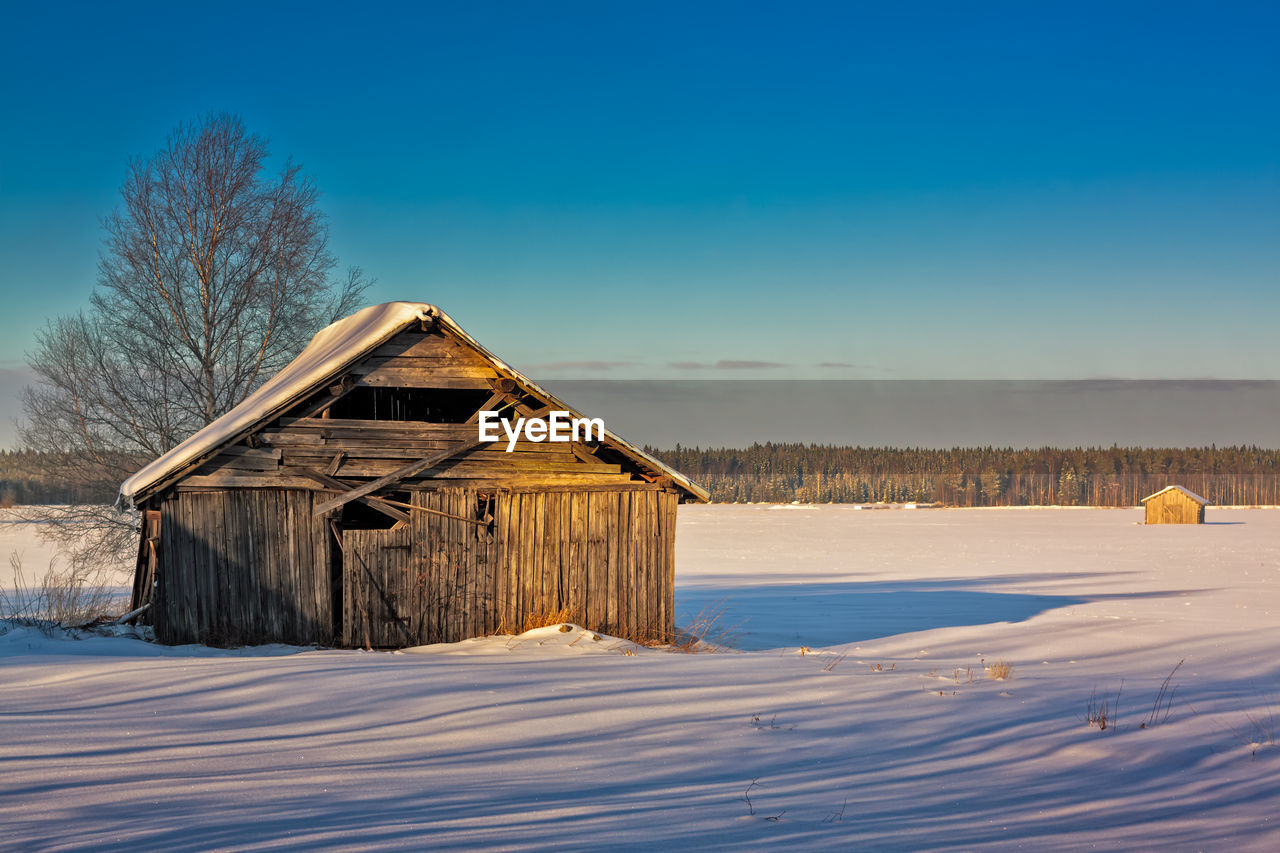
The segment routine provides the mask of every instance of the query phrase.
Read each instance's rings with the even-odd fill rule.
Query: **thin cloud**
[[[779,368],[788,366],[787,364],[765,361],[749,360],[720,360],[715,363],[714,368],[718,370],[733,370],[766,369]]]
[[[825,368],[858,368],[862,367],[861,365],[851,364],[852,363],[824,361],[817,364],[818,367]]]
[[[719,360],[713,364],[691,361],[668,362],[668,367],[679,370],[741,370],[768,369],[788,367],[789,365],[781,363],[756,360]]]
[[[629,361],[617,361],[583,360],[581,361],[564,361],[539,364],[531,366],[536,370],[558,371],[566,370],[606,371],[622,367],[634,366],[640,363]]]

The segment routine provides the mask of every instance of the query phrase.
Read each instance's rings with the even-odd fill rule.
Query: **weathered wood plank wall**
[[[1144,503],[1146,524],[1195,524],[1204,522],[1205,507],[1184,493],[1175,489],[1170,490],[1151,498]]]
[[[158,638],[165,643],[197,642],[219,645],[277,642],[396,647],[518,631],[558,613],[589,628],[641,641],[669,639],[673,632],[674,528],[677,494],[640,485],[629,489],[482,492],[471,489],[414,490],[411,505],[436,512],[410,511],[410,524],[396,528],[341,530],[341,613],[334,614],[328,519],[311,516],[317,492],[298,490],[179,491],[162,503],[153,618]]]
[[[327,643],[333,642],[327,523],[312,517],[312,491],[263,489],[221,492],[178,492],[160,504],[160,538],[152,616],[158,640],[167,643],[198,642],[214,645],[238,645],[262,642]]]

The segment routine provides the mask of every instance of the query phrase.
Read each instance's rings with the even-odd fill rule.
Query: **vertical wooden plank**
[[[506,632],[509,620],[508,603],[510,594],[509,575],[509,567],[511,560],[509,541],[510,534],[512,494],[504,491],[499,493],[496,501],[497,523],[495,532],[496,544],[496,556],[494,568],[495,586],[495,598],[494,633]]]
[[[278,593],[278,580],[275,575],[275,567],[266,560],[263,546],[264,514],[264,492],[260,490],[244,490],[245,524],[242,530],[247,558],[247,566],[251,577],[255,579],[258,594],[257,599],[260,614],[259,643],[274,640],[280,636]]]
[[[357,647],[359,631],[356,623],[358,608],[355,599],[357,588],[355,574],[355,561],[353,553],[353,535],[356,531],[340,531],[341,540],[340,544],[343,554],[342,582],[343,586],[343,646],[350,648]],[[332,536],[334,528],[330,527]]]
[[[187,593],[192,603],[191,618],[191,642],[227,645],[226,632],[218,629],[221,623],[229,624],[231,614],[227,614],[220,594],[225,583],[225,567],[219,557],[218,540],[206,533],[211,523],[215,526],[221,518],[220,505],[226,498],[225,492],[191,495],[197,499],[190,504],[193,538],[193,559],[188,569],[188,582]]]
[[[439,516],[441,534],[441,570],[443,581],[441,604],[443,610],[442,614],[446,640],[450,642],[461,640],[459,622],[459,597],[463,591],[458,584],[459,559],[458,554],[458,539],[456,530],[457,520],[446,516]],[[457,509],[457,489],[445,489],[441,494],[443,511],[452,515]]]
[[[651,640],[660,640],[663,634],[657,592],[658,549],[656,543],[656,538],[658,526],[657,517],[659,502],[659,494],[656,490],[645,493],[645,612],[646,626]]]
[[[608,549],[606,514],[609,492],[589,492],[588,586],[587,591],[589,626],[590,630],[601,631],[605,629],[608,615],[607,601],[608,587],[607,581]]]
[[[664,598],[667,617],[666,622],[667,629],[674,635],[674,623],[675,611],[674,607],[675,541],[678,499],[674,493],[663,492],[663,499],[666,506],[665,516],[667,521],[667,527],[663,544],[665,555]]]
[[[227,524],[228,564],[239,587],[241,603],[245,617],[240,627],[241,635],[237,642],[247,644],[260,644],[262,636],[262,617],[259,601],[258,588],[259,584],[252,568],[252,555],[247,534],[248,520],[248,500],[243,490],[227,491]]]
[[[460,542],[457,529],[458,521],[450,517],[440,517],[444,548],[442,566],[446,580],[445,612],[448,633],[451,643],[462,639],[460,617],[462,612],[461,598],[466,592],[460,585]],[[444,511],[452,515],[458,510],[458,489],[447,489],[443,496]]]
[[[547,501],[546,493],[530,493],[525,497],[533,503],[533,524],[529,530],[530,540],[530,564],[532,568],[529,587],[531,605],[526,615],[545,614],[547,607],[543,593],[546,564],[545,532]]]
[[[498,500],[495,493],[491,506],[492,524],[481,532],[483,537],[480,555],[485,580],[480,605],[480,630],[483,635],[490,635],[496,633],[496,624],[494,616],[498,599],[497,578],[496,572],[498,544]]]
[[[291,605],[290,610],[291,617],[290,642],[300,644],[308,642],[313,615],[314,605],[312,588],[300,569],[296,556],[296,544],[300,532],[293,527],[295,516],[292,510],[292,490],[280,490],[276,493],[274,511],[276,526],[271,534],[283,575],[287,578]]]
[[[465,579],[465,596],[463,602],[463,616],[464,638],[481,636],[483,632],[480,623],[480,603],[484,590],[484,585],[480,568],[481,562],[479,552],[482,539],[476,536],[482,529],[474,525],[459,523],[459,534],[462,542],[463,564],[463,575]],[[474,490],[463,490],[460,494],[460,513],[468,518],[476,518],[478,514],[478,496]]]
[[[632,591],[634,630],[633,639],[640,640],[644,639],[647,629],[646,620],[647,613],[646,598],[647,594],[645,537],[646,491],[636,491],[631,494],[631,550]]]
[[[455,489],[452,496],[453,518],[449,519],[452,558],[453,562],[452,573],[454,584],[453,616],[454,634],[458,641],[472,636],[469,622],[470,618],[470,608],[469,603],[474,594],[473,578],[470,569],[470,551],[468,547],[469,539],[466,528],[470,527],[459,519],[471,517],[473,511],[466,506],[466,489]]]
[[[574,621],[584,625],[586,618],[584,594],[585,590],[585,562],[587,542],[587,520],[586,516],[587,494],[583,492],[574,492],[569,494],[568,509],[568,530],[566,604],[574,613]]]
[[[339,630],[342,615],[340,610],[335,613],[333,608],[334,584],[330,559],[332,537],[327,518],[312,515],[317,492],[303,491],[293,491],[294,507],[300,530],[305,532],[298,541],[298,558],[300,563],[309,574],[315,605],[314,642],[327,644],[343,642]],[[340,593],[337,597],[341,608],[342,597]]]
[[[538,578],[538,541],[536,537],[541,509],[534,493],[524,492],[521,496],[521,522],[519,530],[521,561],[520,586],[521,592],[521,604],[518,614],[521,629],[538,606],[538,597],[536,593]]]
[[[440,516],[433,513],[426,516],[424,526],[426,533],[426,543],[427,558],[423,566],[424,580],[427,603],[425,615],[428,621],[427,635],[429,642],[442,642],[445,638],[443,619],[443,599],[446,591],[443,584],[444,579],[441,564],[442,529]],[[430,509],[443,510],[443,492],[436,490],[428,493]]]
[[[471,533],[475,537],[475,559],[476,597],[472,607],[472,624],[475,637],[485,637],[493,632],[489,627],[489,612],[492,608],[493,594],[493,565],[490,544],[494,541],[487,528],[477,527]],[[476,517],[481,517],[479,505],[480,495],[472,492],[472,497],[476,502]]]
[[[555,586],[557,599],[556,604],[557,609],[569,611],[573,620],[577,621],[576,614],[573,614],[569,599],[569,573],[571,526],[571,492],[559,492],[557,496],[557,534],[554,546],[557,553]]]
[[[175,561],[169,577],[169,595],[172,601],[171,621],[175,643],[186,643],[198,641],[198,631],[193,619],[196,597],[191,587],[196,576],[195,564],[198,559],[196,534],[198,518],[193,518],[193,499],[196,495],[179,493],[175,498],[180,527],[186,532],[180,547],[182,554],[181,559]]]
[[[175,639],[180,643],[199,642],[198,620],[196,616],[197,596],[193,585],[199,576],[197,562],[200,558],[197,534],[200,519],[195,510],[197,495],[180,493],[177,498],[182,527],[186,532],[182,558],[175,566],[171,578],[170,591],[174,602],[173,623]]]
[[[412,531],[412,570],[415,590],[417,633],[420,640],[424,644],[433,642],[436,638],[434,632],[434,603],[435,591],[433,587],[432,565],[434,554],[433,532],[431,528],[432,514],[422,512],[410,512],[410,527]],[[429,509],[436,509],[436,492],[419,491],[411,494],[409,503]]]
[[[514,491],[506,494],[506,507],[503,517],[505,521],[502,574],[504,590],[502,618],[502,632],[507,633],[515,633],[515,623],[519,599],[519,589],[517,581],[519,576],[520,556],[519,550],[520,544],[518,529],[520,522],[520,495]]]
[[[157,640],[163,643],[168,643],[170,618],[168,613],[167,588],[167,574],[169,562],[179,553],[176,533],[180,525],[174,513],[178,502],[173,499],[159,502],[161,516],[159,549],[160,559],[157,564],[152,591],[152,608],[150,612],[151,621]]]
[[[389,551],[392,559],[386,561],[387,570],[386,583],[391,593],[390,597],[394,610],[393,615],[398,621],[387,624],[394,639],[388,644],[399,647],[417,645],[416,636],[419,615],[416,605],[416,585],[411,578],[411,533],[407,525],[398,529],[379,532],[379,538],[389,542],[393,547],[384,550]]]
[[[271,497],[274,490],[246,490],[245,494],[249,501],[250,513],[250,523],[247,531],[256,571],[260,579],[260,598],[266,619],[264,627],[265,633],[264,640],[278,642],[286,633],[284,615],[286,601],[278,565],[273,558],[275,550],[270,544],[269,524],[271,515],[270,510]]]
[[[236,561],[232,538],[235,521],[232,491],[199,496],[210,500],[203,509],[204,522],[207,530],[214,531],[207,544],[208,566],[210,571],[215,573],[221,596],[221,605],[226,617],[221,623],[222,642],[232,646],[241,643],[248,623],[249,614],[241,593],[242,581]]]
[[[240,617],[230,594],[231,581],[225,559],[226,524],[224,514],[226,492],[180,495],[186,505],[184,514],[192,525],[192,547],[189,556],[189,565],[193,577],[203,577],[207,595],[212,599],[213,607],[207,622],[206,641],[222,645],[232,644],[235,626]]]
[[[618,562],[619,558],[618,537],[618,528],[620,492],[603,492],[606,547],[606,559],[604,573],[606,609],[604,631],[615,635],[618,630]]]
[[[635,492],[619,492],[619,623],[622,636],[632,640],[636,637],[635,610],[634,596],[636,591],[635,575],[634,506]]]
[[[658,492],[658,513],[655,518],[658,522],[658,530],[654,545],[658,552],[653,565],[657,571],[657,589],[653,594],[658,603],[658,621],[667,635],[667,639],[674,639],[671,634],[671,625],[672,615],[667,606],[667,522],[664,516],[667,506],[667,492]]]
[[[542,611],[549,614],[559,609],[560,596],[558,586],[559,572],[559,505],[562,493],[551,492],[540,495],[544,508],[544,530],[542,540]]]
[[[291,532],[288,525],[287,494],[284,490],[273,490],[270,505],[271,527],[266,533],[271,544],[287,596],[287,620],[285,636],[288,642],[296,644],[303,642],[304,628],[307,622],[306,613],[310,607],[310,596],[300,584],[295,562],[292,558]]]
[[[286,532],[285,545],[292,572],[296,578],[302,603],[300,616],[299,643],[322,643],[318,635],[321,631],[318,627],[320,617],[317,585],[315,581],[316,568],[312,562],[306,558],[311,538],[311,520],[301,512],[300,490],[287,490],[283,492],[281,504]]]
[[[630,495],[626,492],[617,492],[616,526],[614,530],[614,536],[616,543],[616,554],[611,563],[611,589],[616,608],[613,633],[619,636],[627,636],[628,610],[627,592],[630,585],[627,569],[628,556],[629,500]]]

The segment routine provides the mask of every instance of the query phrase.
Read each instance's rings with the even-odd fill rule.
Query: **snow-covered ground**
[[[742,652],[692,655],[644,649],[606,637],[556,630],[392,653],[311,650],[162,648],[123,638],[51,639],[22,628],[0,637],[0,847],[201,850],[214,848],[341,849],[976,849],[1280,849],[1280,668],[1280,511],[1210,509],[1204,526],[1142,526],[1139,510],[933,510],[869,512],[843,507],[707,506],[680,508],[677,606],[683,621],[712,612]],[[1103,732],[1084,721],[1091,699],[1113,713]],[[1015,667],[1007,680],[988,678],[983,666],[1001,658]],[[1180,661],[1158,710],[1152,717],[1162,683]]]

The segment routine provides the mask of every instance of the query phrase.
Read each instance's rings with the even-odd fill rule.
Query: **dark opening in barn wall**
[[[333,419],[342,419],[398,421],[414,421],[447,424],[463,424],[489,399],[490,393],[483,390],[434,388],[356,387],[331,405],[328,416]]]

